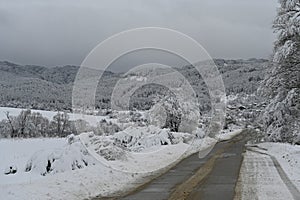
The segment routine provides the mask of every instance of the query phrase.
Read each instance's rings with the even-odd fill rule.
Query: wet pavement
[[[238,179],[239,172],[242,161],[242,153],[248,137],[244,136],[248,134],[246,130],[245,131],[231,140],[217,143],[211,152],[205,157],[200,159],[197,153],[183,160],[177,165],[164,174],[145,185],[134,192],[124,197],[114,198],[112,199],[133,200],[156,200],[179,199],[207,199],[211,200],[218,199],[233,199],[234,195],[235,186]],[[209,161],[213,163],[212,167],[210,167],[209,172],[205,177],[201,177],[201,169],[207,167],[205,164]],[[177,191],[186,189],[183,187],[179,187],[183,184],[192,185],[188,182],[191,177],[196,185],[192,188],[188,188],[187,191]],[[174,196],[171,199],[170,196]],[[184,194],[184,196],[179,194]]]

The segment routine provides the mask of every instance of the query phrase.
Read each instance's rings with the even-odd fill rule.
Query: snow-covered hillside
[[[76,76],[79,66],[65,66],[48,68],[43,66],[20,65],[4,61],[0,61],[0,106],[5,107],[11,107],[52,110],[71,110],[72,104],[71,100],[72,90],[72,84]],[[229,94],[235,94],[242,92],[249,94],[254,92],[258,87],[260,82],[264,77],[267,64],[267,60],[262,59],[234,60],[214,59],[215,62],[220,72],[225,83],[226,91]],[[114,73],[106,71],[103,75],[97,88],[96,97],[96,106],[103,108],[110,107],[110,98],[115,85],[124,74]],[[186,66],[181,68],[175,69],[180,73],[188,80],[195,90],[203,106],[203,110],[207,109],[210,105],[209,97],[207,88],[201,76],[193,66]],[[140,108],[149,108],[149,100],[158,93],[162,93],[161,88],[155,87],[155,91],[150,87],[143,90],[139,90],[133,97],[133,103]],[[142,80],[142,77],[136,77]],[[133,78],[136,76],[132,74]]]

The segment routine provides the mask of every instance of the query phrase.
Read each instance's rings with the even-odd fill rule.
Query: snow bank
[[[83,199],[98,196],[109,196],[131,190],[156,177],[170,168],[186,157],[201,150],[205,151],[215,144],[216,140],[210,138],[198,139],[187,139],[187,133],[173,133],[174,144],[162,145],[161,141],[170,141],[167,130],[163,130],[153,127],[148,130],[146,127],[135,128],[127,129],[127,133],[122,132],[113,136],[97,136],[91,133],[84,133],[76,137],[72,136],[65,139],[44,139],[0,140],[1,158],[6,161],[0,163],[3,170],[0,181],[0,199]],[[116,145],[116,138],[128,141],[127,140],[131,134],[136,138],[130,142],[131,146],[126,149],[122,146]],[[17,166],[18,170],[16,174],[4,175],[5,169],[11,164]],[[140,141],[144,148],[140,151],[133,151]],[[6,154],[7,150],[13,152],[16,150],[15,154]],[[113,159],[105,157],[107,155],[111,156],[118,155]],[[27,166],[31,166],[31,169],[25,172]],[[156,142],[158,137],[160,142]],[[77,140],[79,136],[81,140]]]
[[[171,132],[167,129],[160,129],[153,126],[147,127],[130,127],[111,136],[97,136],[91,133],[80,134],[81,139],[91,155],[92,155],[103,164],[118,171],[123,171],[127,173],[138,173],[145,174],[160,171],[179,161],[185,157],[198,151],[214,145],[216,140],[209,138],[197,139],[189,134],[185,133],[175,133]],[[107,155],[104,149],[106,149],[109,155]]]
[[[154,146],[169,145],[173,144],[174,135],[167,129],[160,129],[157,127],[151,126],[147,126],[149,127],[129,127],[122,131],[115,134],[114,135],[115,140],[123,145],[133,151],[141,151],[145,149],[147,149]]]
[[[294,199],[294,189],[294,185],[300,191],[300,146],[281,143],[262,143],[255,145],[249,145],[247,151],[245,152],[237,188],[236,190],[237,194],[236,199],[260,199],[271,200]],[[282,175],[280,167],[286,175]],[[274,157],[278,162],[274,162]],[[282,178],[282,176],[287,176],[287,178]]]
[[[53,151],[56,149],[60,149],[68,143],[64,138],[50,138],[40,139],[34,138],[36,139],[0,139],[0,184],[8,184],[26,182],[28,183],[35,179],[41,178],[40,174],[25,173],[26,164],[31,157],[33,155],[37,152],[44,151]],[[6,168],[11,166],[16,166],[17,170],[16,174],[5,175],[4,172]]]
[[[74,170],[83,168],[89,165],[95,165],[95,160],[89,155],[87,151],[82,144],[78,136],[71,135],[67,137],[68,143],[62,147],[58,149],[53,150],[45,150],[37,151],[27,162],[25,171],[30,172],[37,173],[44,176],[48,174],[62,173],[62,172]]]
[[[246,199],[254,199],[273,200],[294,199],[293,197],[284,183],[281,179],[278,173],[269,156],[257,153],[250,151],[245,151],[244,157],[237,186],[235,200]]]
[[[293,145],[286,143],[263,143],[258,145],[260,147],[264,149],[266,149],[266,153],[275,157],[280,164],[284,171],[285,171],[289,178],[294,184],[298,189],[300,192],[300,146],[298,145]]]

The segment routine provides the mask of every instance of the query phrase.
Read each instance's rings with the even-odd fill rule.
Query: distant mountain
[[[0,62],[0,71],[6,72],[19,76],[31,78],[36,78],[59,84],[65,84],[72,83],[74,80],[77,72],[79,68],[78,66],[69,66],[69,65],[61,67],[47,67],[32,65],[27,65],[23,66],[12,63],[5,61],[4,62]]]
[[[4,106],[50,110],[71,110],[71,105],[72,85],[75,79],[79,66],[48,67],[31,65],[20,65],[5,61],[0,62],[0,106]],[[243,92],[249,94],[253,93],[258,87],[266,72],[267,64],[267,60],[261,59],[237,60],[233,60],[215,59],[214,61],[223,77],[224,82],[227,94],[235,94]],[[96,106],[99,108],[106,108],[110,107],[110,97],[114,87],[117,82],[124,75],[117,73],[105,72],[98,86],[96,96]],[[210,106],[208,92],[205,84],[201,76],[193,66],[187,66],[177,69],[183,75],[184,75],[194,89],[201,100],[204,109]],[[149,86],[135,93],[132,99],[132,104],[141,109],[148,109],[151,98],[156,95],[158,88]],[[141,94],[146,92],[148,95]]]

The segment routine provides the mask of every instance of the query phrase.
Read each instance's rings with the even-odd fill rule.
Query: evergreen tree
[[[275,46],[274,62],[283,63],[290,62],[295,64],[299,64],[300,56],[299,47],[300,41],[299,37],[300,29],[300,0],[280,0],[281,7],[278,9],[278,13],[273,25],[274,30],[278,33],[278,38],[276,42],[275,41]]]
[[[274,53],[272,62],[270,64],[272,70],[265,80],[260,91],[263,95],[269,97],[269,104],[262,115],[263,124],[269,140],[276,141],[296,143],[300,143],[299,129],[300,131],[300,0],[279,0],[280,6],[274,22],[273,27],[276,33],[278,33],[278,38],[274,46]]]

